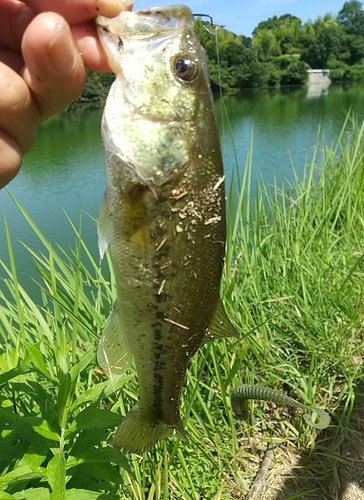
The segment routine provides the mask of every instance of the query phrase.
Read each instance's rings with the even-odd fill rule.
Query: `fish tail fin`
[[[125,417],[118,428],[112,443],[113,447],[124,452],[135,453],[142,453],[150,449],[160,440],[170,436],[174,436],[184,440],[187,440],[181,419],[176,426],[172,426],[165,422],[161,421],[157,421],[149,416],[147,412],[135,405]]]

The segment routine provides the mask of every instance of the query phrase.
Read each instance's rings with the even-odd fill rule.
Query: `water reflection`
[[[316,99],[325,98],[328,96],[328,92],[330,84],[331,83],[325,82],[321,82],[323,83],[316,83],[309,86],[308,87],[306,96],[307,100],[312,99]]]

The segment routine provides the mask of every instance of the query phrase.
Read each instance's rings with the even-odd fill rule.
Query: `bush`
[[[344,65],[340,67],[330,70],[330,78],[333,82],[344,81],[357,81],[364,80],[364,64],[356,64],[351,66],[348,65]]]

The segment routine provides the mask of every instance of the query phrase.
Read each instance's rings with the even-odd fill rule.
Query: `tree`
[[[345,37],[346,49],[348,52],[348,56],[346,61],[349,65],[353,65],[362,62],[364,59],[364,36],[360,37],[355,35],[350,34]]]
[[[303,27],[303,31],[300,42],[302,51],[301,54],[304,61],[308,63],[311,68],[327,68],[329,65],[329,60],[333,65],[335,61],[341,61],[349,55],[345,49],[345,33],[342,26],[337,23],[330,15],[326,15],[324,18],[320,17],[314,22],[305,23]]]
[[[265,62],[269,60],[273,57],[280,56],[281,52],[280,46],[278,41],[271,30],[263,29],[257,31],[254,40],[254,45],[257,49],[259,58],[259,60]]]
[[[356,0],[350,0],[344,4],[338,15],[338,20],[344,29],[347,34],[355,35],[363,38],[364,30],[364,12],[362,9],[362,3]]]
[[[345,48],[348,55],[346,62],[350,65],[360,63],[364,57],[364,12],[362,8],[362,3],[356,0],[352,0],[345,3],[338,15],[338,19],[345,33]]]
[[[307,69],[305,63],[298,58],[300,57],[295,57],[287,55],[284,55],[279,57],[274,60],[274,64],[280,69],[281,73],[281,85],[296,85],[305,83],[307,81],[308,77]]]
[[[276,15],[266,21],[260,22],[253,32],[254,37],[258,31],[265,30],[269,30],[273,31],[278,28],[283,24],[289,25],[298,21],[301,23],[301,20],[297,17],[290,14],[286,14],[278,17]]]
[[[301,19],[288,13],[279,17],[275,16],[263,22],[261,22],[253,32],[253,45],[257,47],[260,60],[263,61],[268,61],[271,57],[275,57],[281,54],[300,54],[299,44],[299,40],[302,27],[301,26]]]

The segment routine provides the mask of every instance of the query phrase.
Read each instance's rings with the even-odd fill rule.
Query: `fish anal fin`
[[[128,348],[125,336],[123,333],[120,323],[120,319],[117,302],[106,323],[99,343],[97,355],[97,360],[101,368],[109,374],[110,378],[114,375],[122,375],[130,365],[131,361],[131,353]]]
[[[227,315],[223,303],[219,298],[216,308],[214,312],[209,326],[205,335],[203,339],[203,343],[216,339],[220,339],[230,337],[234,337],[239,338],[239,335],[235,328],[231,323]]]

